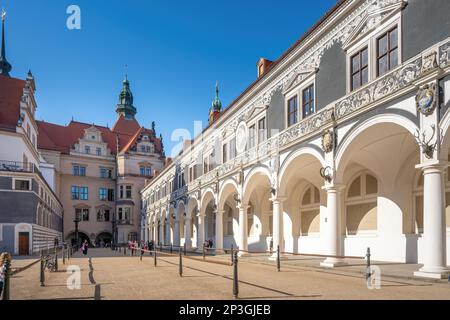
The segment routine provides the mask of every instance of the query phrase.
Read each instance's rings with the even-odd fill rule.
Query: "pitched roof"
[[[23,90],[25,86],[26,81],[14,78],[7,77],[0,74],[0,130],[16,131],[16,126],[19,119],[20,113],[20,102],[23,94]]]
[[[152,130],[141,128],[136,120],[124,120],[121,115],[112,130],[106,127],[93,124],[89,124],[75,121],[71,121],[67,126],[63,126],[42,121],[37,121],[39,131],[38,138],[38,148],[46,150],[50,150],[59,151],[65,154],[70,154],[71,149],[84,135],[84,130],[93,126],[98,129],[101,133],[103,141],[106,142],[113,155],[117,153],[117,136],[119,141],[119,150],[122,152],[128,152],[131,148],[135,144],[141,133],[148,132],[155,147],[155,152],[161,152],[161,140],[155,137]],[[119,131],[114,131],[118,124]],[[137,129],[133,131],[136,126],[137,123]],[[127,134],[132,132],[132,135]]]

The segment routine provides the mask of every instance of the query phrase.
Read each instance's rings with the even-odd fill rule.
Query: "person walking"
[[[82,251],[83,255],[87,255],[88,249],[88,242],[89,241],[85,240],[82,246]]]
[[[9,253],[5,252],[0,255],[0,297],[1,297],[3,292],[6,274],[6,264],[7,262],[11,262],[11,257]]]

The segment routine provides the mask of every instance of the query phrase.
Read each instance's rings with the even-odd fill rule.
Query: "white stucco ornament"
[[[245,152],[247,143],[248,131],[247,126],[245,122],[241,122],[238,126],[236,132],[236,152],[241,153]]]

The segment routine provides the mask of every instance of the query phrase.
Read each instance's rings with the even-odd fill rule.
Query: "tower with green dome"
[[[209,124],[211,125],[213,122],[217,120],[220,115],[222,111],[222,104],[219,98],[219,91],[218,82],[216,82],[216,94],[214,99],[209,113]]]
[[[128,80],[127,75],[123,81],[123,85],[122,90],[119,96],[119,102],[117,106],[116,111],[119,115],[123,115],[125,119],[130,119],[128,120],[134,119],[135,115],[137,112],[136,108],[133,105],[133,95],[130,89],[130,84]]]

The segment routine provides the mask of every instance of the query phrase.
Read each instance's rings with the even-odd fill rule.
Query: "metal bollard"
[[[58,269],[58,255],[56,251],[55,253],[55,270],[57,273]]]
[[[45,286],[45,282],[44,263],[44,255],[42,249],[41,251],[41,255],[40,272],[40,286],[43,287]]]
[[[205,260],[205,256],[206,252],[205,254],[206,248],[205,250],[205,245],[203,245],[203,253],[202,251],[203,256],[203,260]]]
[[[157,252],[155,249],[154,254],[154,265],[156,268],[157,264]]]
[[[367,247],[366,260],[367,258],[366,273],[366,280],[368,280],[371,276],[371,271],[370,269],[371,265],[371,261],[370,259],[371,255],[370,250],[370,246],[368,249]]]
[[[124,255],[126,255],[126,247],[124,247]]]
[[[185,242],[184,244],[184,254],[186,257],[187,253],[187,247]]]
[[[62,261],[64,265],[65,263],[65,254],[64,245],[62,248]]]
[[[162,248],[162,244],[160,244],[160,251],[161,253],[163,249]]]
[[[280,247],[278,244],[277,251],[277,269],[279,273],[280,271],[281,266],[280,263]]]
[[[231,248],[231,265],[233,265],[234,259],[234,248],[232,243]]]
[[[6,260],[5,265],[4,281],[3,286],[3,293],[2,300],[10,300],[10,293],[9,295],[10,287],[10,266],[11,262],[8,260]]]
[[[170,248],[170,252],[172,255],[173,251],[173,245],[171,242]]]
[[[234,265],[233,272],[233,296],[236,300],[238,297],[239,292],[238,281],[238,254],[236,251],[234,254],[234,258],[233,267]]]
[[[181,278],[183,274],[182,259],[182,250],[180,247],[179,252],[179,274]]]
[[[144,252],[141,248],[140,257],[140,261],[142,261],[143,256]]]

